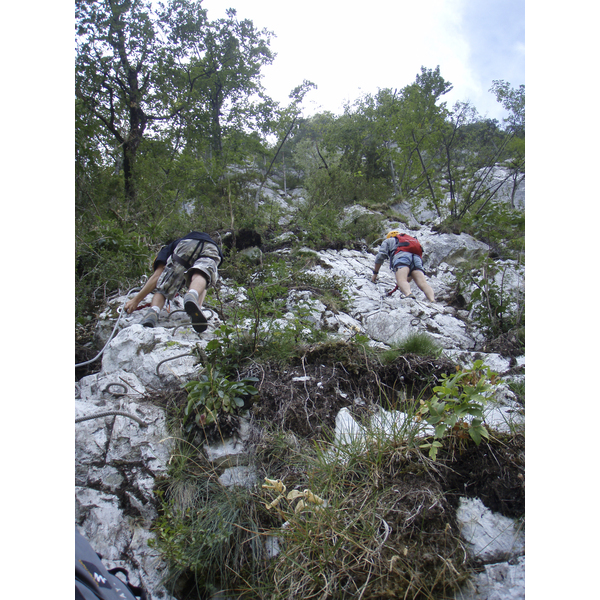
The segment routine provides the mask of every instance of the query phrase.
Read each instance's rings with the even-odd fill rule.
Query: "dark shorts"
[[[218,278],[218,272],[217,265],[220,259],[217,247],[211,243],[205,242],[200,254],[195,260],[190,269],[174,261],[171,255],[168,259],[165,268],[158,280],[156,290],[168,299],[172,299],[184,283],[189,287],[193,272],[200,272],[207,281],[207,288],[216,283]],[[175,254],[188,261],[198,244],[198,240],[192,239],[184,239],[176,246]]]
[[[392,270],[395,272],[400,268],[405,267],[409,267],[409,275],[412,271],[417,270],[424,272],[423,265],[421,257],[415,254],[401,251],[397,254],[394,257]]]

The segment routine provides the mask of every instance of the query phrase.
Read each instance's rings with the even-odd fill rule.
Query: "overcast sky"
[[[422,66],[433,69],[439,64],[441,76],[455,88],[443,98],[451,106],[457,101],[470,100],[481,115],[501,120],[507,114],[489,91],[493,80],[506,80],[515,88],[525,83],[525,0],[371,0],[360,2],[333,0],[306,0],[300,4],[271,0],[202,0],[210,21],[224,16],[227,8],[235,8],[239,19],[249,18],[259,30],[265,28],[276,33],[270,48],[278,54],[273,64],[265,69],[263,82],[270,97],[287,105],[289,92],[307,78],[319,87],[306,96],[304,115],[325,111],[341,114],[345,102],[357,100],[363,93],[376,93],[378,88],[401,88],[414,82]]]

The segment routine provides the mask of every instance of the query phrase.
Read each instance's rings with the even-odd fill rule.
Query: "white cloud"
[[[499,119],[506,114],[489,91],[493,79],[505,79],[515,86],[525,82],[510,80],[524,71],[523,40],[513,39],[525,15],[514,8],[522,5],[525,0],[431,0],[420,2],[412,0],[372,0],[367,3],[336,0],[306,0],[299,5],[270,0],[203,0],[209,19],[224,17],[226,8],[235,7],[239,19],[251,19],[259,29],[265,28],[277,34],[270,47],[278,54],[273,64],[265,69],[263,82],[270,96],[285,105],[290,91],[307,78],[319,87],[306,97],[307,114],[327,110],[340,114],[344,103],[358,99],[362,93],[375,93],[378,88],[401,88],[413,82],[421,67],[434,68],[439,64],[441,75],[455,87],[444,99],[451,105],[458,100],[471,100],[480,112]]]

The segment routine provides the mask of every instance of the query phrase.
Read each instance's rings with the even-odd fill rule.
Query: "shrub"
[[[468,278],[474,286],[469,305],[474,319],[490,337],[495,337],[514,329],[523,327],[525,318],[525,305],[524,282],[522,278],[518,287],[512,286],[508,283],[514,269],[513,264],[504,264],[486,257],[479,266],[466,274]]]
[[[244,378],[239,381],[231,381],[215,367],[209,367],[207,372],[201,375],[200,380],[188,382],[183,386],[188,393],[188,403],[184,413],[185,415],[183,423],[188,432],[196,426],[201,427],[211,424],[216,421],[219,412],[233,413],[239,408],[243,407],[247,401],[248,396],[256,395],[259,391],[251,384],[259,380],[253,377]]]
[[[439,385],[433,388],[435,396],[429,400],[425,401],[421,400],[421,408],[419,416],[435,428],[434,441],[423,445],[422,448],[429,448],[429,456],[435,460],[438,451],[442,446],[440,440],[449,434],[455,434],[460,440],[470,436],[478,446],[481,441],[482,437],[489,438],[488,433],[483,423],[483,409],[492,385],[496,380],[497,374],[483,365],[483,361],[479,360],[474,362],[473,367],[469,369],[463,369],[457,368],[457,373],[450,376],[443,374]]]

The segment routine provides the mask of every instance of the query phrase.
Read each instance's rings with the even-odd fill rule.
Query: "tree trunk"
[[[136,189],[134,173],[134,168],[136,151],[128,141],[123,144],[123,161],[124,187],[125,195],[128,205],[134,202],[136,198]]]
[[[415,147],[420,163],[422,170],[424,176],[432,198],[433,203],[436,209],[437,214],[441,219],[441,213],[434,191],[429,173],[425,164],[416,139],[413,131],[412,133],[412,138],[415,143]]]

